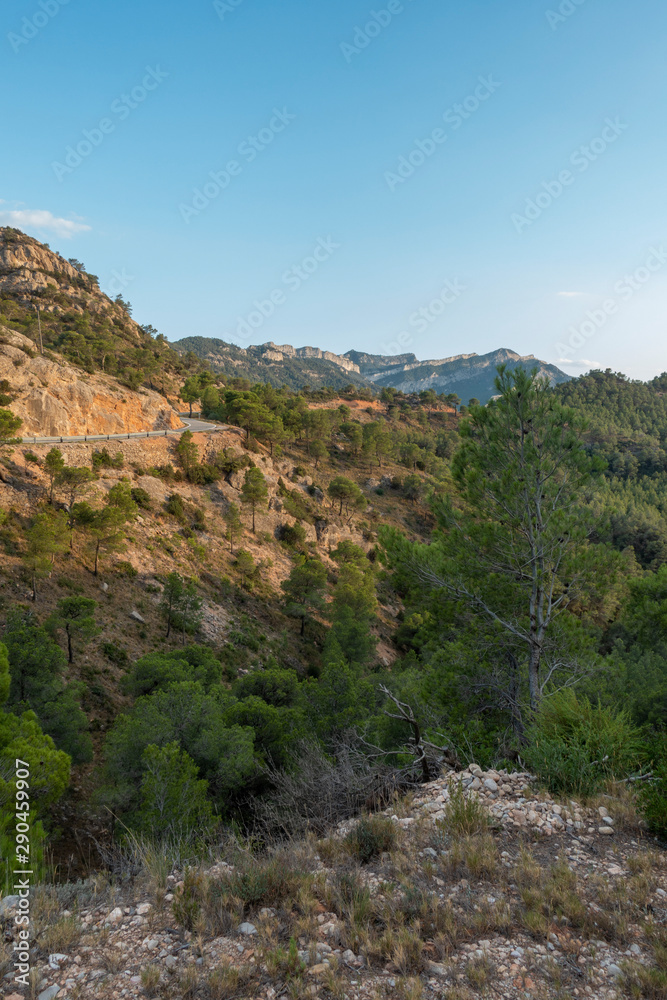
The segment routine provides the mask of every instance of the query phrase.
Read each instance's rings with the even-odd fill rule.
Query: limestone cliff
[[[64,358],[49,351],[45,357],[36,352],[34,341],[0,326],[0,381],[10,384],[6,393],[12,400],[8,408],[24,421],[20,433],[24,436],[69,436],[83,434],[112,434],[182,427],[181,420],[164,397],[150,390],[132,391],[120,385],[114,378],[100,374],[88,374],[68,363]]]

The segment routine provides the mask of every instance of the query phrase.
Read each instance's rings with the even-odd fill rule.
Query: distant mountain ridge
[[[245,377],[253,381],[265,381],[278,386],[286,384],[295,389],[307,384],[313,387],[328,385],[338,389],[350,384],[378,388],[391,387],[409,394],[431,388],[440,393],[456,392],[464,402],[474,397],[485,403],[495,394],[494,380],[497,366],[504,363],[510,368],[534,368],[553,385],[569,381],[570,377],[555,366],[538,359],[533,355],[522,356],[510,349],[504,348],[482,355],[471,353],[441,359],[420,361],[413,352],[395,356],[375,355],[352,350],[341,356],[315,347],[296,348],[290,345],[277,345],[273,342],[242,348],[217,339],[198,337],[188,337],[171,345],[180,353],[191,351],[214,369],[230,376]]]

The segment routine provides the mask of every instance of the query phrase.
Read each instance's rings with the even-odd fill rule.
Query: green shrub
[[[213,894],[242,901],[246,911],[254,911],[264,907],[273,907],[291,910],[304,886],[311,881],[311,876],[293,865],[286,853],[280,852],[273,855],[259,858],[249,855],[244,856],[235,866],[233,871],[214,880],[211,887]]]
[[[152,500],[150,494],[144,489],[140,487],[134,487],[131,491],[132,498],[139,508],[146,510],[150,510],[152,506]]]
[[[172,494],[165,503],[165,511],[169,514],[174,517],[180,522],[185,522],[185,507],[183,499],[179,494]]]
[[[657,748],[656,759],[653,769],[653,778],[643,783],[639,793],[639,803],[649,829],[657,836],[667,838],[667,735],[663,735]]]
[[[396,845],[396,830],[392,820],[379,816],[362,817],[345,839],[346,844],[351,853],[364,865],[384,852],[392,851]]]
[[[305,529],[298,523],[294,525],[284,524],[279,529],[279,540],[288,546],[295,547],[300,547],[305,543],[306,537]]]
[[[115,563],[114,568],[115,572],[119,575],[130,579],[135,579],[138,575],[138,571],[129,561],[121,560]]]
[[[92,466],[94,471],[100,468],[112,468],[119,469],[123,468],[124,462],[124,458],[122,452],[118,452],[112,457],[105,446],[101,451],[94,451],[92,457]]]
[[[128,655],[126,650],[112,642],[107,642],[102,645],[102,650],[105,656],[112,662],[118,665],[125,665],[128,661]]]
[[[593,706],[587,698],[578,698],[572,689],[545,698],[527,732],[529,745],[525,753],[526,762],[552,793],[593,795],[607,780],[624,778],[639,766],[645,753],[640,730],[632,722],[628,713],[601,705]]]
[[[205,881],[203,875],[196,869],[188,868],[185,872],[182,886],[175,891],[172,907],[176,922],[188,931],[192,931],[198,920],[201,911],[202,901],[205,894]]]

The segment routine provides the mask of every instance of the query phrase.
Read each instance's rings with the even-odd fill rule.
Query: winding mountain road
[[[181,428],[154,431],[126,433],[122,434],[37,437],[26,436],[22,438],[22,444],[42,444],[75,443],[122,440],[142,439],[153,437],[163,437],[171,435],[179,435],[188,430],[197,433],[228,429],[228,425],[211,423],[198,419],[181,416],[185,426]]]

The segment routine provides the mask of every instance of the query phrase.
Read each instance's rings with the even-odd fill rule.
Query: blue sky
[[[97,273],[104,289],[123,291],[140,323],[152,323],[172,341],[188,335],[216,336],[243,344],[269,341],[380,353],[412,351],[422,359],[508,347],[555,362],[574,375],[595,364],[645,379],[667,369],[664,332],[667,296],[667,205],[664,194],[667,11],[662,0],[503,0],[377,0],[332,0],[316,3],[281,0],[160,1],[11,0],[2,7],[0,82],[4,151],[0,163],[0,223],[16,225]]]

